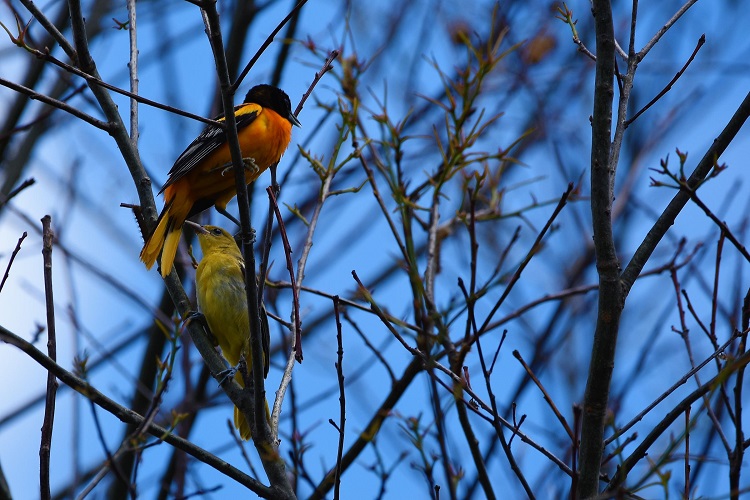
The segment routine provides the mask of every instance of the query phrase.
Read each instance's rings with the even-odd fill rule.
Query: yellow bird
[[[233,237],[224,229],[214,226],[203,226],[187,221],[196,231],[203,255],[196,272],[196,290],[198,309],[203,315],[225,358],[231,366],[236,367],[242,354],[247,362],[248,372],[252,371],[252,359],[250,341],[250,326],[246,296],[244,259]],[[262,311],[261,317],[264,370],[264,377],[268,375],[269,363],[269,331],[265,311]],[[242,439],[247,441],[251,436],[251,427],[239,409],[234,407],[234,423]],[[244,387],[241,372],[235,373],[235,380]],[[266,417],[270,423],[270,411],[266,401]]]

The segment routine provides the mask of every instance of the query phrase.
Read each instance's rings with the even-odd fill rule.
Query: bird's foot
[[[231,381],[231,379],[235,377],[236,373],[237,373],[238,367],[231,367],[218,373],[216,378],[219,380],[219,385],[222,386]]]
[[[189,323],[194,321],[199,323],[204,329],[209,339],[215,347],[218,345],[218,341],[212,333],[206,319],[205,315],[199,311],[191,311],[185,316],[184,323],[186,325],[190,324]]]
[[[247,157],[242,160],[245,167],[248,170],[253,174],[258,174],[260,171],[260,169],[253,158]]]
[[[260,170],[255,162],[254,158],[248,157],[242,159],[243,164],[245,169],[249,170],[252,174],[257,174]],[[221,176],[225,176],[227,174],[232,170],[233,166],[232,162],[229,162],[221,167]]]
[[[186,315],[183,322],[187,325],[191,322],[196,321],[200,323],[204,327],[208,328],[207,321],[204,314],[199,311],[189,311]]]

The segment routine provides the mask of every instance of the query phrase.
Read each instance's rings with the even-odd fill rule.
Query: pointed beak
[[[288,118],[292,124],[296,126],[301,128],[301,124],[293,112],[290,112]]]
[[[186,220],[185,223],[186,224],[190,225],[196,232],[196,233],[203,234],[208,234],[208,231],[202,226],[192,221]]]

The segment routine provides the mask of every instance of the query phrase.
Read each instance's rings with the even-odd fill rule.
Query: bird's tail
[[[242,413],[236,406],[234,409],[234,422],[235,426],[238,430],[242,439],[246,440],[250,439],[252,434],[251,430],[251,426]],[[265,401],[265,408],[266,418],[270,426],[271,418],[269,406],[267,401]]]
[[[157,222],[157,226],[153,233],[145,244],[140,254],[140,258],[149,270],[152,267],[161,252],[161,259],[160,263],[162,276],[166,277],[171,270],[176,254],[182,231],[182,225],[187,217],[187,212],[173,205],[173,200],[170,200],[165,206],[161,213]]]

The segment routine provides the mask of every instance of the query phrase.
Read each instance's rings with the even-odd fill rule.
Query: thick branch
[[[599,301],[597,319],[584,401],[580,455],[580,473],[577,496],[584,499],[598,494],[599,475],[603,446],[604,423],[614,362],[615,350],[623,299],[619,278],[619,264],[614,243],[612,221],[612,195],[615,177],[615,165],[610,163],[612,107],[614,93],[615,49],[612,12],[609,0],[594,1],[597,56],[593,119],[592,126],[591,181],[591,205],[597,270],[599,275]]]
[[[264,365],[258,292],[256,284],[256,266],[253,248],[254,237],[250,221],[248,189],[245,180],[245,171],[237,133],[233,102],[234,90],[231,85],[224,51],[218,14],[215,2],[206,2],[203,8],[204,18],[216,65],[217,73],[220,83],[222,102],[224,111],[227,139],[233,163],[239,210],[245,267],[246,292],[249,311],[250,329],[250,353],[252,360],[251,375],[254,391],[254,415],[245,415],[252,417],[253,441],[275,493],[275,498],[296,498],[286,475],[284,460],[280,456],[265,418],[266,399],[264,385]]]

